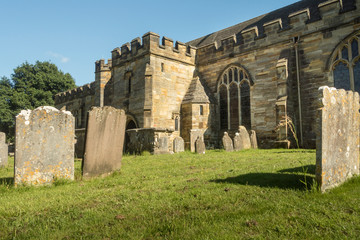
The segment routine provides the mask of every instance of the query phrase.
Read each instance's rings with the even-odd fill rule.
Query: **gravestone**
[[[169,153],[168,138],[167,136],[164,136],[160,137],[154,140],[157,140],[156,145],[156,147],[154,149],[154,154],[165,154]]]
[[[15,172],[14,181],[15,185],[39,185],[50,184],[56,179],[64,178],[74,180],[74,155],[75,133],[75,123],[74,118],[69,111],[60,111],[54,107],[44,106],[31,110],[22,110],[16,117],[15,148]]]
[[[195,141],[195,149],[196,153],[201,154],[205,154],[206,148],[205,149],[205,144],[202,138],[201,137],[197,137],[199,138]]]
[[[319,112],[317,121],[316,158],[316,179],[320,187],[323,192],[342,183],[352,176],[359,174],[359,126],[360,122],[359,105],[359,93],[350,91],[339,90],[327,86],[319,88]]]
[[[256,132],[253,130],[250,131],[250,136],[251,148],[254,149],[258,149],[257,139]]]
[[[243,126],[239,126],[239,132],[235,134],[234,140],[234,150],[237,151],[246,149],[250,149],[251,148],[251,144],[249,135],[245,127]]]
[[[6,143],[6,137],[5,133],[1,132],[0,133],[0,167],[6,167],[8,163],[8,145]]]
[[[83,177],[92,177],[110,174],[114,171],[120,169],[123,151],[126,121],[126,115],[124,110],[116,109],[109,106],[103,107],[94,107],[89,111],[86,137],[85,144],[85,150],[83,162]]]
[[[183,138],[179,137],[176,137],[173,141],[173,149],[174,153],[183,152],[184,152],[184,142]]]
[[[204,142],[203,138],[204,140],[204,130],[200,129],[191,129],[190,132],[190,150],[191,152],[195,152],[196,146],[196,140],[200,137]]]
[[[249,149],[251,148],[251,144],[249,135],[247,129],[243,126],[239,126],[239,131],[240,139],[243,149]]]
[[[223,146],[225,151],[232,152],[234,150],[233,145],[232,139],[229,136],[227,132],[224,132],[224,135],[222,139]]]

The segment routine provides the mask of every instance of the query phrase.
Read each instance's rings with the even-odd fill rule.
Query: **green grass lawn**
[[[9,167],[0,169],[0,239],[185,239],[276,239],[355,239],[360,237],[360,178],[356,177],[337,188],[323,194],[314,190],[315,150],[252,150],[230,153],[210,150],[204,155],[198,155],[187,152],[181,154],[152,156],[124,156],[122,170],[104,178],[82,180],[80,170],[81,161],[76,161],[76,180],[72,182],[59,181],[50,187],[12,187],[13,159],[10,159]]]

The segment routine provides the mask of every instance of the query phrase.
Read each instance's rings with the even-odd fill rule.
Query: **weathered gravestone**
[[[204,139],[204,130],[200,129],[191,129],[189,133],[190,133],[190,150],[191,152],[195,152],[196,150],[196,140],[200,137],[202,139]]]
[[[161,136],[163,137],[156,138],[155,141],[155,145],[156,145],[154,149],[154,154],[165,154],[169,153],[168,138],[167,136]]]
[[[8,145],[6,143],[6,137],[5,133],[1,132],[0,133],[0,167],[4,167],[7,166],[8,160]]]
[[[183,152],[184,152],[184,142],[183,138],[179,137],[176,137],[173,141],[173,149],[174,153]]]
[[[249,135],[245,127],[243,126],[239,126],[239,133],[236,133],[234,139],[234,147],[235,151],[243,150],[245,149],[249,149],[251,148],[251,144]]]
[[[258,148],[257,139],[256,132],[253,130],[250,131],[250,136],[251,148],[256,149]]]
[[[196,153],[201,154],[205,154],[205,150],[206,150],[204,141],[203,140],[201,137],[197,137],[199,138],[195,141],[195,149]]]
[[[37,108],[33,111],[29,110],[24,110],[16,116],[15,155],[15,174],[14,181],[15,185],[37,185],[50,184],[56,179],[64,178],[65,179],[74,179],[74,154],[75,132],[74,118],[69,111],[60,111],[53,107],[45,106]]]
[[[233,145],[232,139],[229,136],[227,132],[224,132],[224,135],[222,139],[223,146],[225,151],[233,152],[232,151],[234,150]]]
[[[319,99],[320,107],[318,111],[316,161],[316,179],[322,191],[332,188],[342,183],[353,175],[359,174],[359,126],[360,122],[359,105],[359,94],[356,92],[334,89],[336,88],[322,87],[319,90]]]
[[[85,144],[85,150],[82,169],[84,177],[91,177],[109,174],[115,170],[120,170],[123,151],[124,139],[125,134],[126,116],[125,111],[108,106],[103,107],[94,107],[89,111],[88,116],[87,130]]]

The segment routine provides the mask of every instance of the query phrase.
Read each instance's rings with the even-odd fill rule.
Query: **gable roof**
[[[237,39],[240,37],[240,33],[245,30],[255,27],[257,27],[259,36],[260,37],[264,36],[264,29],[263,24],[271,22],[275,20],[281,19],[282,25],[282,30],[289,29],[289,15],[300,11],[308,9],[309,17],[310,17],[307,23],[314,22],[322,19],[319,10],[319,4],[329,1],[327,0],[303,0],[287,6],[244,22],[235,25],[227,28],[207,35],[194,40],[188,42],[187,44],[196,47],[201,47],[217,42],[235,35]],[[355,0],[342,0],[343,5],[342,12],[353,10],[355,7]]]

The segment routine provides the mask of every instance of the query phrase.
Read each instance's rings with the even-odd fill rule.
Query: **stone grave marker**
[[[239,133],[240,139],[243,149],[249,149],[251,148],[251,144],[249,135],[247,129],[243,126],[239,126]]]
[[[206,148],[205,149],[205,144],[202,138],[201,137],[197,137],[199,138],[195,141],[195,149],[196,153],[201,154],[205,154]]]
[[[224,132],[224,135],[222,139],[223,146],[225,151],[232,152],[234,150],[233,146],[233,142],[231,138],[229,136],[227,132]]]
[[[92,177],[106,175],[111,173],[116,170],[120,169],[123,151],[126,122],[126,115],[124,110],[116,109],[109,106],[103,107],[94,107],[89,111],[86,137],[85,144],[85,150],[82,168],[83,172],[82,173],[84,177]]]
[[[0,133],[0,167],[6,167],[8,163],[8,145],[6,143],[6,137],[5,133],[1,132]]]
[[[184,152],[184,142],[183,138],[179,137],[176,137],[173,141],[173,149],[174,153]]]
[[[14,180],[15,186],[20,185],[39,185],[50,184],[56,179],[64,178],[74,180],[74,155],[75,133],[74,117],[68,111],[60,111],[55,108],[47,106],[43,106],[32,110],[22,110],[16,117],[15,150],[15,173]]]
[[[317,142],[316,153],[316,179],[320,187],[323,192],[342,183],[352,176],[359,174],[359,145],[360,141],[359,134],[360,115],[359,110],[359,93],[350,91],[340,90],[326,86],[319,88],[319,111],[316,131],[317,135],[316,144]]]
[[[256,149],[258,149],[257,139],[256,132],[253,130],[250,131],[250,136],[251,148]]]
[[[239,132],[235,134],[235,136],[233,140],[234,142],[234,150],[237,151],[243,150],[245,149],[249,149],[251,148],[251,144],[249,135],[245,127],[243,126],[239,126]]]
[[[162,136],[157,139],[156,147],[154,149],[154,154],[165,154],[169,153],[168,138],[167,136]]]

